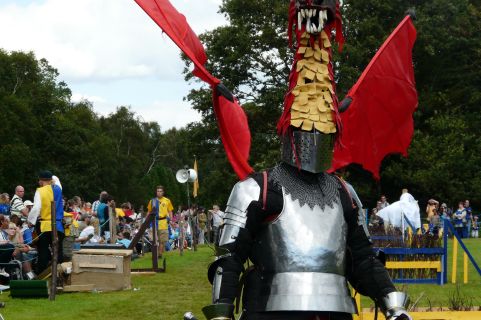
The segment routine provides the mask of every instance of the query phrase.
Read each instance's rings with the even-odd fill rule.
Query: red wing
[[[412,50],[416,37],[416,31],[410,18],[408,15],[398,26],[383,44],[357,82],[351,89],[347,95],[353,100],[347,111],[341,114],[342,132],[334,151],[333,165],[331,171],[344,167],[352,163],[356,163],[372,173],[376,179],[380,179],[379,168],[384,157],[393,153],[399,153],[406,156],[414,131],[412,115],[418,104],[417,92],[415,86],[414,73],[412,61]]]
[[[234,103],[221,95],[216,94],[215,89],[220,82],[220,80],[211,75],[204,67],[207,57],[204,49],[200,41],[189,25],[185,17],[176,10],[168,0],[135,0],[136,2],[191,60],[195,66],[193,74],[210,85],[214,92],[214,108],[218,123],[224,148],[231,164],[234,170],[241,180],[249,174],[253,172],[247,161],[249,156],[251,138],[246,116],[243,110],[234,98]]]

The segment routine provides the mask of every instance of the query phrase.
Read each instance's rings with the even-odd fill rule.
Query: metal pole
[[[51,201],[51,218],[52,250],[52,254],[51,273],[52,271],[51,284],[49,300],[54,301],[56,294],[57,278],[57,274],[58,252],[58,239],[57,235],[56,216],[56,205],[55,201]]]
[[[189,182],[186,182],[187,190],[187,197],[188,209],[190,212],[190,195],[189,186]]]

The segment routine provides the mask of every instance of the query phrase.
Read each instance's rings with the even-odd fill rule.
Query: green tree
[[[415,8],[418,18],[415,22],[418,32],[418,38],[414,52],[414,60],[417,86],[419,93],[419,108],[414,116],[416,131],[407,160],[397,156],[389,156],[383,163],[380,183],[374,181],[371,176],[357,166],[349,166],[350,178],[368,207],[372,207],[381,193],[386,193],[393,201],[399,197],[401,187],[410,186],[414,195],[422,200],[432,196],[453,203],[463,196],[474,199],[475,205],[481,205],[475,197],[479,192],[479,180],[474,173],[479,171],[480,159],[479,145],[476,141],[480,136],[479,94],[480,80],[479,66],[480,60],[480,7],[477,1],[460,0],[455,2],[449,0],[407,1],[358,0],[344,1],[343,14],[346,43],[343,53],[335,53],[338,94],[340,99],[356,81],[379,47],[404,16],[407,9]],[[288,1],[270,1],[224,0],[220,10],[227,18],[230,23],[200,36],[206,47],[209,60],[207,67],[228,86],[241,101],[248,116],[252,135],[251,165],[257,170],[274,165],[279,158],[279,142],[275,135],[275,124],[280,112],[286,88],[292,52],[287,46],[286,26]],[[203,116],[202,123],[190,128],[197,141],[201,140],[223,163],[227,163],[219,142],[208,89],[192,90],[187,98]],[[207,180],[219,180],[225,177],[236,180],[228,173],[215,168],[202,177]],[[197,153],[213,161],[214,154]],[[220,193],[220,198],[227,199],[227,188]],[[210,199],[216,199],[210,190],[204,190]],[[442,190],[448,184],[453,187]],[[185,78],[192,79],[188,73]]]

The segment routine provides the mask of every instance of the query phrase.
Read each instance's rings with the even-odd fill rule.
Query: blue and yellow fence
[[[463,263],[463,282],[468,283],[468,259],[481,277],[481,270],[460,237],[456,232],[454,227],[449,220],[443,220],[444,225],[442,247],[424,248],[396,247],[374,248],[377,251],[383,251],[386,256],[390,257],[386,263],[386,268],[390,270],[399,270],[396,277],[393,278],[393,282],[397,283],[418,284],[437,284],[441,285],[448,282],[447,274],[448,266],[448,229],[453,235],[453,242],[451,282],[456,283],[458,251],[459,244],[463,251],[464,256]],[[435,270],[436,277],[419,278],[419,274],[414,278],[407,277],[404,271],[409,270],[421,269],[425,270],[428,269]],[[400,236],[378,236],[371,236],[375,240],[391,240],[395,243],[399,243]],[[422,260],[411,261],[410,257],[422,255]],[[413,236],[410,232],[408,237]],[[405,243],[409,243],[408,239]]]

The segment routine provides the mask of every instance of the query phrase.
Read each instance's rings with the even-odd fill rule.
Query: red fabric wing
[[[394,153],[401,153],[405,157],[413,135],[413,120],[412,115],[418,104],[417,92],[415,88],[414,72],[412,61],[412,50],[416,37],[416,31],[410,18],[408,15],[399,25],[383,44],[357,82],[347,95],[352,98],[352,102],[347,111],[341,114],[343,128],[339,143],[335,145],[332,171],[339,169],[352,163],[356,163],[372,173],[376,179],[380,178],[379,171],[381,163],[386,155]]]
[[[218,96],[214,91],[214,108],[218,122],[222,140],[228,159],[237,175],[242,180],[254,171],[253,170],[248,163],[247,160],[249,156],[251,136],[246,115],[235,99],[234,103],[222,96]]]
[[[214,108],[220,130],[222,140],[228,158],[234,170],[241,180],[249,174],[253,172],[247,161],[249,156],[251,138],[246,115],[243,110],[237,102],[232,102],[223,97],[215,94],[215,88],[220,82],[220,80],[211,75],[204,67],[207,59],[204,49],[200,41],[187,22],[185,16],[179,13],[168,0],[134,0],[193,62],[195,66],[193,74],[210,85],[214,91]]]
[[[193,74],[211,85],[219,83],[220,81],[211,75],[204,67],[207,57],[200,41],[187,22],[186,18],[176,10],[168,0],[134,0],[154,21],[194,63],[195,67]]]

